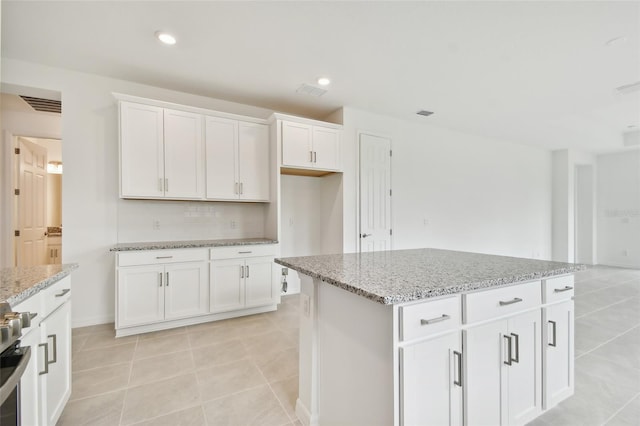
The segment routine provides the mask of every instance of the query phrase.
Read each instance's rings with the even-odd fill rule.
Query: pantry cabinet
[[[338,171],[340,168],[340,131],[334,128],[290,121],[282,121],[282,167],[289,167],[328,170]]]
[[[205,128],[206,154],[206,177],[207,183],[206,198],[212,200],[269,201],[269,175],[270,171],[269,140],[268,129],[266,125],[216,117],[207,117]]]

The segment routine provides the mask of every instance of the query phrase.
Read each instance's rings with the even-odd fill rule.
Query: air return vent
[[[421,110],[416,113],[417,115],[426,116],[424,117],[434,114],[433,112],[425,110]]]
[[[35,110],[40,112],[44,112],[61,113],[61,101],[39,98],[19,95],[26,102]]]
[[[327,90],[303,83],[296,91],[297,93],[304,94],[316,97],[319,97],[323,95],[327,92]]]

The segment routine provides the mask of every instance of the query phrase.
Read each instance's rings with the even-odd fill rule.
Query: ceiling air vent
[[[61,113],[61,101],[39,98],[32,97],[20,95],[20,97],[32,107],[35,111],[44,112]]]
[[[296,91],[296,93],[304,94],[316,97],[319,97],[323,95],[327,92],[327,90],[303,83]]]
[[[425,110],[421,110],[416,113],[417,115],[426,116],[424,117],[434,114],[433,112]]]
[[[640,90],[640,81],[637,82],[625,85],[618,87],[615,89],[617,93],[622,94],[629,94]]]

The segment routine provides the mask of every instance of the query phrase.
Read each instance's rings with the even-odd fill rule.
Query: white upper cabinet
[[[282,166],[290,167],[338,171],[340,168],[340,131],[333,128],[316,125],[286,121],[282,121]]]
[[[207,199],[222,200],[261,201],[269,201],[269,160],[269,140],[268,129],[266,125],[214,117],[207,117],[205,131],[206,151]]]
[[[202,121],[202,115],[153,106],[127,102],[120,102],[120,133],[121,197],[129,198],[204,199],[204,183]]]

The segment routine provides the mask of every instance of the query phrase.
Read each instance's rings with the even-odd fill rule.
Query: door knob
[[[360,237],[362,238],[366,238],[372,235],[373,234],[368,234],[364,233],[366,234],[361,234]]]

